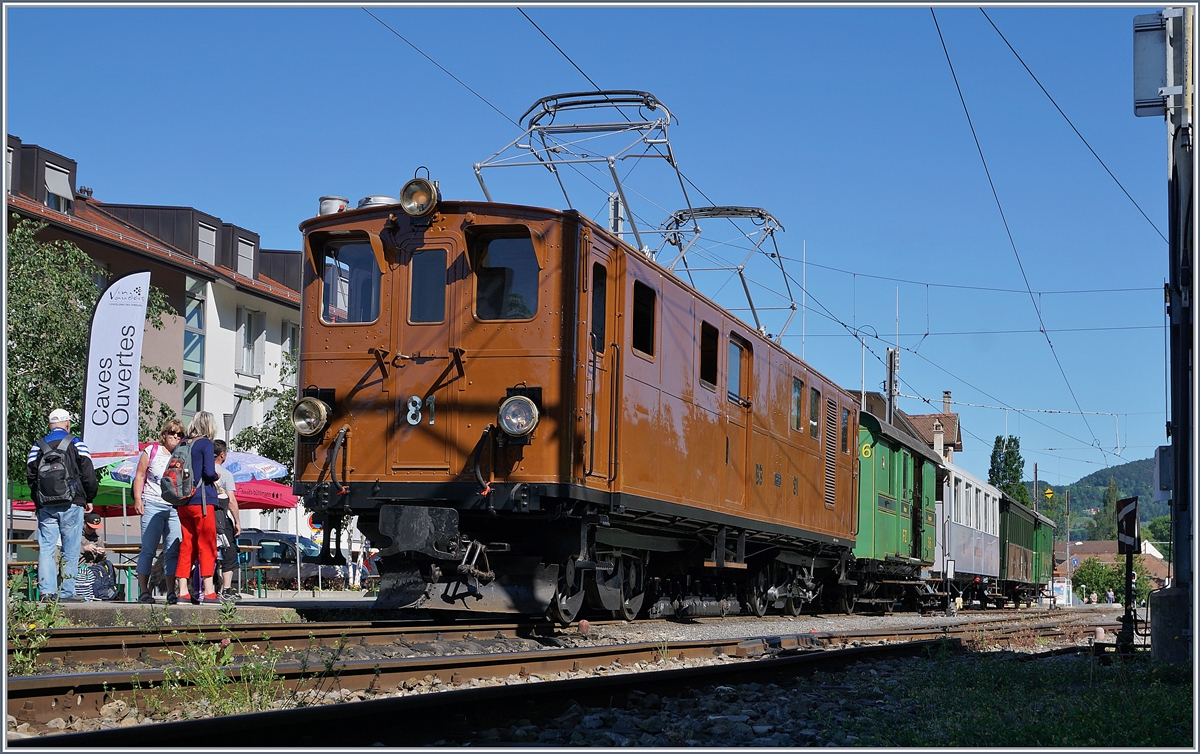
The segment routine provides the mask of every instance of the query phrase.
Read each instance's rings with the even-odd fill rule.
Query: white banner
[[[141,353],[151,272],[145,271],[128,274],[113,281],[100,297],[91,323],[83,420],[83,435],[93,460],[115,459],[135,454],[138,449],[139,383],[141,367]]]

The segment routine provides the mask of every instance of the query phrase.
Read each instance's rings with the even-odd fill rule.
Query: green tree
[[[291,413],[297,393],[295,387],[287,387],[296,373],[296,361],[290,354],[285,354],[282,362],[279,366],[281,388],[274,389],[261,386],[253,389],[247,396],[247,401],[261,401],[269,404],[261,425],[244,428],[230,442],[235,450],[251,451],[282,464],[288,468],[288,476],[277,481],[289,485],[294,469],[296,431],[291,419]]]
[[[1022,504],[1030,507],[1030,492],[1023,482],[1024,461],[1020,453],[1019,438],[1012,436],[1004,437],[996,436],[989,466],[989,482]]]
[[[1072,586],[1081,599],[1088,596],[1094,590],[1102,601],[1107,590],[1111,588],[1114,592],[1118,602],[1123,601],[1125,593],[1125,573],[1124,556],[1120,556],[1120,563],[1106,563],[1092,557],[1083,560],[1078,567],[1074,568],[1071,575]],[[1135,555],[1133,562],[1134,571],[1137,575],[1134,592],[1136,602],[1141,602],[1147,599],[1152,585],[1141,555]]]
[[[1146,541],[1152,542],[1163,554],[1166,561],[1171,562],[1171,518],[1169,514],[1152,518],[1141,527],[1141,538]]]
[[[1099,511],[1096,515],[1092,523],[1088,525],[1087,538],[1094,541],[1104,541],[1115,540],[1117,536],[1116,520],[1117,516],[1116,506],[1118,498],[1118,489],[1115,481],[1110,481],[1104,493]]]
[[[83,408],[90,321],[100,291],[96,283],[104,271],[77,245],[64,240],[42,241],[36,237],[46,225],[13,215],[7,242],[7,283],[8,435],[6,458],[9,479],[23,480],[28,450],[38,437],[46,434],[46,417],[51,408],[62,407],[78,417]],[[150,287],[147,321],[156,329],[162,329],[164,314],[175,314],[161,289]],[[154,410],[143,401],[142,412]],[[159,373],[174,378],[173,370]]]

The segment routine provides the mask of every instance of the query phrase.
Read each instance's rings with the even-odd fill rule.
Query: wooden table
[[[258,598],[263,598],[262,572],[265,570],[276,567],[271,565],[257,565],[255,566],[249,566],[248,570],[255,572],[257,593]]]
[[[114,567],[124,571],[126,589],[125,592],[125,602],[136,602],[140,594],[140,589],[136,590],[138,594],[134,596],[135,586],[137,584],[134,570],[136,567],[136,563],[113,563]]]

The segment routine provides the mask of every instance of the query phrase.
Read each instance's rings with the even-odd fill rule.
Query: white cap
[[[53,424],[65,422],[70,422],[71,418],[70,414],[65,409],[57,408],[50,413],[48,419],[50,424]]]

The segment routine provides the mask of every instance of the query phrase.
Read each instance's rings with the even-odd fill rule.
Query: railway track
[[[451,688],[479,679],[546,677],[600,668],[621,673],[637,666],[656,667],[663,660],[699,660],[725,656],[729,663],[711,666],[713,674],[731,665],[830,655],[848,650],[855,653],[875,647],[922,647],[932,641],[949,640],[959,644],[986,636],[991,643],[1036,636],[1075,639],[1099,625],[1111,630],[1117,627],[1110,616],[1061,616],[1015,621],[994,617],[951,625],[808,633],[699,641],[646,642],[480,654],[435,655],[398,658],[339,661],[336,666],[336,686],[347,691],[390,690],[419,682]],[[43,724],[54,718],[98,717],[105,704],[121,699],[132,707],[138,691],[162,683],[162,670],[137,671],[137,675],[125,670],[9,678],[7,712],[21,722]],[[143,727],[160,730],[181,725],[238,725],[237,716],[50,737],[63,746],[74,740],[93,745],[85,736],[117,734],[131,730],[130,746]],[[288,689],[302,689],[311,679],[313,667],[307,663],[276,664],[275,670]],[[456,627],[464,637],[488,631],[529,631],[529,624]],[[446,627],[389,626],[385,629],[415,637],[434,631],[445,633]],[[370,629],[360,638],[378,638],[385,627],[361,626],[357,630]],[[655,671],[653,677],[685,671],[703,676],[705,668],[685,668],[678,671]],[[282,711],[256,714],[248,717],[285,721]],[[430,695],[435,697],[487,691],[479,688]],[[231,678],[239,678],[241,669],[236,663],[225,670]],[[523,686],[522,699],[527,688],[544,686],[557,680]],[[360,708],[364,702],[351,705],[334,705],[340,709]],[[59,637],[65,642],[81,638],[77,635]],[[345,624],[335,627],[350,636]],[[310,712],[327,707],[304,707]],[[631,674],[645,678],[645,671]],[[335,626],[323,628],[328,635]],[[45,739],[22,739],[22,743]]]

